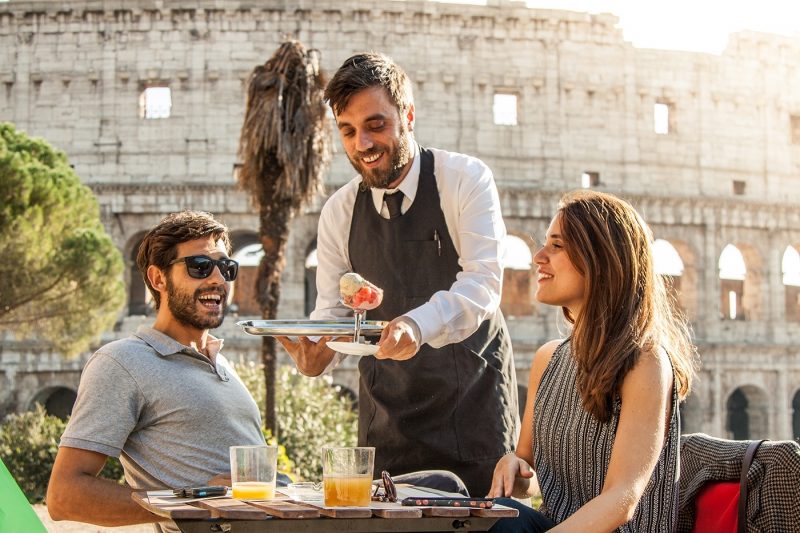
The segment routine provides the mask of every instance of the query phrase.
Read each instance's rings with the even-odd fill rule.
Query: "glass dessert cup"
[[[354,333],[353,342],[357,344],[362,343],[361,336],[361,327],[364,320],[366,320],[366,312],[379,306],[382,300],[383,292],[378,288],[378,297],[376,302],[370,303],[365,302],[357,306],[349,305],[344,299],[340,299],[340,302],[347,307],[353,310],[354,316]]]

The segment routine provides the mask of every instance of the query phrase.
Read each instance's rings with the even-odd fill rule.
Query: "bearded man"
[[[506,233],[492,171],[476,157],[420,147],[414,139],[415,109],[410,80],[400,67],[383,54],[365,53],[348,58],[327,85],[325,96],[333,111],[345,153],[359,175],[329,197],[320,214],[317,245],[317,302],[311,318],[324,319],[346,316],[349,310],[339,302],[339,279],[345,272],[355,271],[384,290],[382,305],[368,313],[370,319],[390,321],[382,334],[376,356],[359,360],[359,445],[376,446],[375,473],[385,469],[395,474],[434,469],[450,470],[463,479],[472,495],[487,495],[497,459],[513,450],[518,424],[517,391],[509,333],[499,308],[503,268],[501,262],[502,241]],[[333,367],[344,357],[326,346],[331,337],[289,339],[279,338],[303,374],[316,376]]]
[[[229,291],[238,271],[238,263],[229,258],[230,244],[227,228],[207,213],[187,211],[168,215],[144,237],[138,252],[137,266],[152,295],[157,312],[153,327],[140,327],[134,335],[102,346],[85,364],[70,421],[62,437],[49,484],[47,496],[48,511],[54,520],[70,520],[108,526],[164,521],[133,502],[131,491],[223,484],[230,485],[229,446],[264,443],[258,407],[229,362],[220,352],[224,342],[208,333],[223,322]],[[128,487],[97,477],[109,456],[120,458]],[[156,531],[178,531],[174,523],[155,524]]]

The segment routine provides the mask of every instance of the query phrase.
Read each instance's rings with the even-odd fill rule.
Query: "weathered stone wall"
[[[754,407],[765,402],[762,437],[791,438],[792,397],[800,390],[800,332],[787,315],[780,257],[787,245],[800,246],[800,139],[792,137],[792,124],[800,123],[800,41],[750,32],[735,35],[722,56],[638,49],[623,41],[615,16],[529,9],[521,2],[496,1],[480,6],[420,2],[303,0],[291,2],[96,0],[51,2],[15,1],[0,4],[0,118],[65,150],[80,176],[98,194],[104,222],[129,263],[128,283],[133,271],[132,254],[143,232],[168,212],[189,207],[211,210],[241,236],[257,231],[257,220],[244,194],[235,189],[233,174],[247,78],[253,66],[264,62],[288,35],[320,51],[323,68],[331,73],[352,53],[372,49],[388,53],[404,66],[414,82],[417,114],[416,136],[421,143],[477,155],[494,168],[510,233],[541,238],[562,192],[579,186],[583,171],[599,172],[599,189],[627,196],[650,222],[657,237],[669,240],[681,254],[686,270],[680,281],[682,304],[691,317],[704,366],[695,397],[685,407],[686,428],[726,436],[726,400],[737,387],[749,391]],[[305,256],[314,239],[319,209],[328,193],[352,176],[339,144],[325,193],[292,223],[280,317],[303,316]],[[541,342],[559,335],[559,312],[533,303],[531,315],[509,317],[521,383],[526,383],[531,356]],[[744,290],[745,321],[722,320],[717,260],[728,242],[743,251],[749,268]],[[22,409],[35,392],[21,392],[21,368],[36,368],[33,350],[7,341],[0,344],[3,386],[0,404]],[[154,83],[171,87],[173,105],[169,119],[141,120],[138,107],[141,90]],[[498,91],[518,94],[518,126],[493,125],[493,95]],[[260,345],[228,320],[221,331],[231,352],[255,358]],[[670,105],[670,134],[654,134],[653,104]],[[107,339],[127,333],[145,317],[124,317]],[[354,365],[349,364],[336,378],[357,391]],[[48,354],[43,360],[74,374],[74,366]],[[25,381],[26,391],[52,385]],[[734,194],[734,181],[744,183],[744,194]]]

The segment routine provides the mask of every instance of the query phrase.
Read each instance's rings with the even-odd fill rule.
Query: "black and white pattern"
[[[590,500],[598,496],[602,490],[614,442],[621,406],[620,397],[615,398],[612,416],[608,423],[600,423],[584,409],[576,384],[577,363],[572,356],[570,341],[566,341],[558,347],[544,372],[536,395],[533,439],[534,463],[543,497],[541,511],[557,523],[562,522]],[[677,475],[679,456],[679,419],[677,390],[673,384],[672,411],[669,430],[659,460],[631,521],[618,528],[618,532],[672,532],[676,526],[677,488]]]
[[[793,441],[765,441],[757,450],[747,475],[748,496],[747,501],[747,532],[761,532],[800,533],[800,445]],[[746,440],[739,441],[716,438],[701,433],[685,435],[681,439],[680,502],[678,532],[691,532],[694,521],[694,498],[704,484],[709,481],[738,481],[741,475],[742,461],[750,441]]]

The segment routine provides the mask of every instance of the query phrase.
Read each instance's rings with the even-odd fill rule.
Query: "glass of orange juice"
[[[275,497],[275,492],[278,446],[258,445],[230,447],[231,476],[233,497],[237,499],[253,500],[270,499]]]
[[[358,506],[363,507],[370,506],[375,447],[335,447],[325,446],[323,450],[323,480],[324,502],[325,506],[330,507]]]

